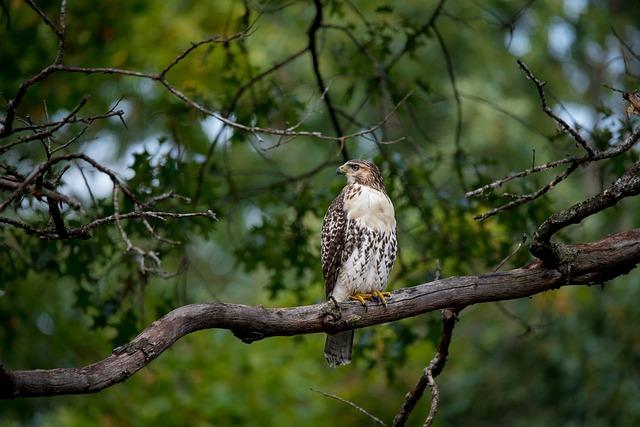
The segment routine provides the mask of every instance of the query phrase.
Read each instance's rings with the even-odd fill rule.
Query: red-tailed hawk
[[[386,193],[380,172],[374,164],[365,160],[351,160],[339,167],[335,173],[347,176],[347,184],[330,205],[323,222],[321,252],[326,295],[328,299],[332,297],[338,302],[354,299],[365,305],[365,300],[377,299],[386,305],[385,297],[389,297],[389,292],[382,292],[386,287],[397,252],[395,215],[393,205]],[[354,331],[350,330],[327,336],[324,352],[325,358],[332,367],[350,363],[353,343]]]

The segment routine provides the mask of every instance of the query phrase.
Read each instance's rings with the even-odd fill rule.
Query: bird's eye
[[[359,170],[360,166],[356,164],[351,164],[350,166],[353,171],[355,171]]]

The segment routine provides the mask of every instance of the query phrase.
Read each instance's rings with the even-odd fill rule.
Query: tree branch
[[[398,414],[394,417],[393,424],[394,427],[400,427],[404,426],[409,416],[422,396],[427,386],[431,388],[432,394],[430,411],[424,424],[426,426],[430,426],[436,414],[439,400],[439,393],[434,378],[438,376],[443,370],[447,360],[453,331],[457,320],[457,316],[461,309],[444,309],[442,312],[442,318],[443,322],[441,339],[438,345],[436,353],[422,374],[413,390],[406,394],[405,400]]]
[[[316,9],[316,13],[308,32],[308,36],[309,40],[308,47],[312,60],[312,66],[320,92],[323,94],[323,98],[327,107],[332,124],[337,135],[340,138],[344,136],[343,132],[338,120],[337,115],[329,94],[328,89],[323,80],[320,69],[317,46],[317,33],[322,26],[323,16],[323,8],[320,0],[314,0],[314,4]],[[344,140],[340,139],[338,144],[344,162],[350,159],[345,145]]]
[[[543,110],[549,117],[553,118],[562,129],[570,134],[574,139],[586,152],[589,157],[593,157],[594,152],[585,139],[571,126],[565,121],[554,113],[547,103],[545,94],[543,89],[546,83],[537,78],[529,69],[524,62],[519,59],[516,62],[526,75],[528,79],[532,81],[536,87],[541,102],[541,106]]]
[[[247,343],[273,336],[289,336],[325,332],[331,333],[385,323],[449,307],[457,307],[486,302],[521,298],[568,285],[588,285],[599,284],[629,272],[640,262],[640,228],[612,235],[596,242],[568,246],[575,254],[570,275],[547,267],[540,260],[511,271],[471,276],[453,277],[395,291],[386,306],[374,304],[363,307],[357,302],[340,304],[338,311],[330,303],[288,308],[270,308],[221,303],[193,304],[177,308],[152,324],[127,345],[115,349],[112,355],[96,363],[84,367],[9,371],[0,369],[0,395],[4,398],[90,393],[99,391],[125,380],[153,360],[180,338],[195,331],[212,328],[230,329],[238,338]]]
[[[614,205],[623,198],[640,194],[640,159],[610,186],[591,198],[580,202],[568,208],[555,213],[542,223],[534,235],[530,250],[533,255],[552,266],[566,265],[570,267],[573,257],[573,252],[559,244],[551,242],[551,237],[560,230],[572,224],[578,224],[584,219]]]

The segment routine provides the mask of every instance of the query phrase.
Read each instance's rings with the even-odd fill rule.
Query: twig
[[[54,200],[59,203],[61,202],[65,203],[75,210],[82,211],[82,206],[80,202],[74,198],[65,194],[55,191],[44,186],[37,190],[49,199]],[[6,177],[0,177],[0,188],[10,189],[14,190],[19,187],[20,183]],[[24,193],[33,193],[35,190],[35,186],[29,186],[24,189]]]
[[[496,301],[495,305],[496,305],[501,313],[506,317],[516,322],[523,328],[523,332],[519,336],[521,337],[530,334],[533,328],[530,324],[519,316],[514,313],[507,308],[502,301]]]
[[[62,63],[62,60],[64,56],[65,45],[66,33],[66,10],[67,0],[62,0],[60,8],[59,25],[58,38],[59,36],[59,42],[54,63],[58,64]]]
[[[55,33],[57,37],[61,39],[63,38],[63,34],[53,23],[47,15],[37,6],[33,0],[24,0],[41,18],[45,24],[51,28],[51,30]]]
[[[554,119],[563,130],[571,134],[574,139],[587,153],[589,157],[594,157],[594,152],[585,139],[571,126],[565,121],[554,113],[547,103],[543,87],[547,83],[540,80],[533,74],[522,60],[518,59],[517,63],[524,72],[528,79],[532,81],[537,89],[543,111],[550,117]]]
[[[402,406],[394,418],[393,423],[394,427],[404,426],[408,418],[423,394],[428,385],[431,389],[432,396],[430,410],[424,425],[429,426],[433,420],[437,411],[439,400],[439,393],[434,378],[440,374],[446,365],[448,353],[453,331],[458,315],[463,308],[450,308],[441,310],[443,323],[441,338],[436,353],[422,374],[413,390],[406,395]]]
[[[566,164],[570,164],[567,170],[555,177],[543,187],[534,193],[522,195],[511,195],[505,192],[504,196],[511,197],[515,197],[515,200],[501,206],[495,208],[483,214],[475,216],[474,219],[482,221],[502,211],[518,206],[536,199],[547,192],[556,185],[570,176],[578,167],[594,162],[614,157],[632,148],[640,139],[640,127],[632,132],[623,142],[616,145],[611,145],[605,150],[594,151],[591,155],[588,153],[581,157],[569,157],[537,166],[515,173],[509,175],[477,189],[466,193],[466,197],[481,196],[492,190],[501,186],[506,182],[545,170],[550,169]],[[639,103],[636,99],[634,93],[624,92],[621,97],[629,102],[631,108],[635,109],[635,102]]]
[[[308,30],[308,37],[309,41],[308,46],[312,61],[312,66],[316,79],[318,87],[321,93],[325,93],[324,100],[332,123],[335,131],[338,137],[342,138],[344,135],[336,114],[336,111],[331,100],[330,95],[321,75],[318,56],[317,41],[317,31],[322,27],[323,13],[323,8],[320,0],[313,0],[316,9],[316,13],[311,25]],[[341,154],[344,161],[349,160],[348,152],[343,139],[339,139],[338,143]]]
[[[437,412],[438,407],[439,403],[439,391],[436,383],[433,376],[433,371],[436,364],[440,363],[441,356],[438,352],[434,357],[425,371],[425,374],[427,378],[427,383],[431,390],[431,402],[429,412],[427,416],[423,425],[425,427],[431,426]]]
[[[243,38],[250,34],[251,30],[255,24],[255,21],[242,31],[227,37],[221,37],[217,35],[214,35],[196,42],[192,42],[190,46],[177,56],[166,66],[162,69],[158,75],[159,79],[163,79],[168,72],[194,50],[203,45],[213,43],[222,43],[226,44],[236,39]]]
[[[577,160],[574,158],[565,158],[563,159],[532,167],[528,169],[515,173],[513,173],[489,184],[483,186],[477,189],[466,193],[464,197],[473,197],[484,196],[489,191],[502,186],[504,184],[514,179],[524,177],[534,173],[558,167]]]
[[[27,187],[36,179],[43,176],[52,166],[60,162],[76,159],[82,160],[90,164],[95,168],[109,176],[114,183],[117,183],[121,190],[133,201],[141,204],[137,197],[123,184],[120,181],[115,172],[101,164],[92,158],[82,153],[72,153],[49,158],[50,159],[34,168],[30,174],[17,186],[12,194],[0,204],[0,212],[4,211],[9,204],[11,204],[16,197],[24,192]]]
[[[530,252],[545,263],[554,266],[564,266],[570,269],[574,255],[566,252],[565,248],[560,244],[551,242],[551,237],[560,230],[570,225],[579,223],[584,219],[596,213],[615,205],[619,201],[624,198],[640,194],[640,159],[610,186],[594,196],[555,213],[542,223],[535,233],[530,248]]]
[[[640,61],[640,55],[633,49],[631,45],[630,45],[616,32],[615,28],[611,27],[611,30],[614,36],[623,47],[625,47],[628,52],[638,61]]]
[[[533,193],[519,196],[514,200],[508,203],[493,209],[480,215],[474,216],[474,220],[483,221],[496,214],[503,211],[529,202],[538,198],[546,193],[559,183],[568,177],[576,170],[580,163],[574,161],[564,172],[556,176],[544,186]]]
[[[333,394],[323,392],[314,388],[310,388],[311,391],[315,392],[327,397],[334,399],[351,406],[367,416],[371,419],[376,423],[383,426],[387,425],[380,419],[364,409],[358,405],[350,401]]]
[[[520,241],[514,250],[509,254],[495,267],[493,271],[496,272],[502,268],[506,262],[512,258],[522,247],[528,238],[527,234],[523,232],[523,234]]]
[[[457,86],[452,59],[445,42],[444,39],[434,23],[431,26],[441,48],[447,67],[447,71],[454,96],[456,108],[456,125],[454,139],[454,146],[455,148],[454,157],[456,173],[461,186],[466,190],[466,184],[462,170],[463,151],[462,151],[460,142],[461,138],[463,117],[462,114],[462,106],[459,92]]]
[[[418,38],[432,28],[438,18],[441,14],[446,0],[440,0],[434,11],[427,22],[421,27],[414,32],[407,38],[403,47],[387,64],[384,68],[387,72],[392,69],[404,54],[405,54],[413,48]]]

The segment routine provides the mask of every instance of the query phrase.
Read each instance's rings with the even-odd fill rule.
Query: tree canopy
[[[640,252],[638,124],[640,64],[640,5],[636,2],[582,0],[374,2],[361,0],[168,2],[0,1],[0,242],[0,425],[300,425],[368,425],[372,423],[455,425],[637,425],[640,420],[639,272]],[[390,306],[325,303],[319,255],[323,213],[344,184],[334,168],[349,158],[367,158],[379,165],[397,214],[399,254],[390,280]],[[325,365],[319,333],[358,328],[353,364],[335,370]]]

